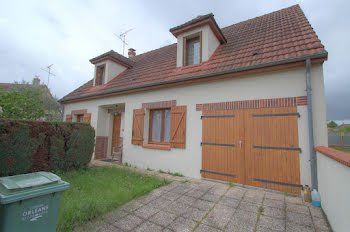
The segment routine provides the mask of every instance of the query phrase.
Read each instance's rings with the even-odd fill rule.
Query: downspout
[[[311,176],[311,181],[312,189],[318,189],[317,184],[316,176],[315,157],[314,144],[313,125],[312,104],[312,98],[311,77],[311,73],[310,69],[311,65],[311,61],[309,57],[306,60],[306,82],[307,102],[308,115],[309,135],[309,144],[310,156]]]

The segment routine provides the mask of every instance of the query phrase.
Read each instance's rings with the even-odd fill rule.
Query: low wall
[[[317,155],[317,170],[319,191],[321,198],[322,207],[326,215],[333,230],[337,232],[342,232],[349,231],[350,225],[350,199],[350,154],[339,151],[332,148],[319,146],[315,148]]]

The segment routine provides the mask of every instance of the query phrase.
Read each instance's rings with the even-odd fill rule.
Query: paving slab
[[[247,190],[243,188],[239,187],[234,187],[230,188],[226,193],[225,196],[232,198],[234,198],[240,200],[242,199],[244,195]]]
[[[303,225],[295,224],[297,223],[289,222],[287,220],[286,225],[286,232],[314,232],[315,230],[311,227]]]
[[[140,226],[133,231],[137,232],[162,232],[163,228],[160,226],[148,221],[147,221],[143,223]]]
[[[141,218],[146,219],[147,219],[155,214],[161,210],[158,208],[153,207],[146,205],[142,207],[135,211],[134,212],[135,215]]]
[[[265,206],[276,208],[282,209],[284,210],[286,206],[284,201],[277,200],[273,199],[264,199],[263,204]]]
[[[310,206],[309,208],[311,213],[312,217],[324,218],[324,215],[322,209],[319,207]]]
[[[257,217],[258,217],[257,213],[255,213],[248,211],[241,210],[237,210],[234,214],[225,228],[226,231],[235,231],[240,232],[253,231],[256,223],[257,221]]]
[[[302,214],[294,212],[287,211],[286,213],[286,217],[287,221],[299,224],[301,225],[310,226],[310,227],[313,226],[312,220],[310,215]]]
[[[118,220],[124,217],[129,214],[129,212],[121,210],[122,209],[117,209],[115,210],[114,210],[102,217],[103,221],[108,222],[106,223],[112,224]]]
[[[266,231],[266,229],[268,229],[274,231],[284,231],[285,229],[285,220],[273,218],[266,216],[261,215],[257,226],[257,231]]]
[[[118,209],[123,210],[128,212],[132,212],[135,211],[145,205],[141,200],[137,199],[135,200],[134,200],[125,204],[118,208]]]
[[[206,210],[201,210],[197,208],[191,207],[189,208],[184,212],[182,216],[186,218],[187,218],[197,221],[201,221],[205,215],[206,215],[208,211]]]
[[[185,195],[196,198],[199,198],[205,194],[208,190],[209,189],[205,189],[197,187],[190,190],[190,191],[185,193]]]
[[[170,200],[162,197],[160,197],[155,199],[146,205],[148,205],[148,206],[156,208],[163,209],[167,207],[174,202]]]
[[[163,211],[161,211],[157,213],[156,214],[149,218],[149,222],[150,221],[159,225],[166,227],[174,221],[177,217],[175,214]]]
[[[202,221],[203,223],[209,225],[223,229],[228,223],[235,211],[236,210],[229,207],[218,204],[209,212],[209,213],[207,217]]]
[[[239,200],[232,198],[224,196],[222,196],[222,197],[218,202],[218,204],[221,204],[229,207],[236,208],[237,208],[240,202]]]
[[[181,197],[182,195],[178,193],[174,192],[170,191],[172,192],[168,192],[162,195],[162,197],[169,200],[174,201]]]
[[[280,201],[284,201],[285,199],[285,198],[284,194],[281,193],[267,192],[265,194],[265,199],[276,200]]]
[[[286,207],[286,211],[287,211],[303,214],[310,215],[310,212],[308,207],[303,205],[292,204],[288,204],[287,202]]]
[[[179,217],[173,221],[168,227],[172,230],[176,232],[191,232],[197,223],[193,221],[193,220],[181,217]]]
[[[326,222],[325,218],[313,217],[313,222],[315,227],[317,231],[329,231],[329,227],[327,221]]]
[[[243,202],[240,202],[238,209],[239,207],[239,209],[253,212],[257,213],[260,206],[261,205],[249,202],[241,201]]]
[[[201,224],[196,228],[195,232],[219,232],[223,230],[219,230],[215,228],[202,224]]]
[[[200,199],[197,199],[191,206],[196,208],[204,210],[208,210],[212,208],[213,207],[215,203],[208,201]]]
[[[221,197],[221,195],[214,194],[209,192],[208,192],[202,196],[201,199],[212,202],[217,202]]]
[[[262,214],[266,216],[267,216],[279,219],[285,219],[286,215],[285,214],[285,210],[283,209],[275,208],[273,207],[263,206],[263,210]]]
[[[263,199],[263,195],[254,195],[256,196],[249,195],[245,195],[242,200],[245,202],[248,202],[256,204],[260,204],[262,203],[264,198]]]
[[[287,203],[297,204],[302,205],[303,203],[302,199],[300,197],[296,196],[286,196],[285,199]]]
[[[129,231],[136,228],[137,226],[141,224],[144,220],[139,217],[138,217],[134,215],[127,215],[127,216],[122,218],[122,219],[116,221],[113,225],[114,226],[125,231]]]
[[[186,204],[182,203],[174,202],[173,203],[169,205],[166,207],[166,211],[173,213],[177,215],[181,215],[185,213],[189,208],[190,206]]]
[[[194,231],[242,231],[276,231],[299,232],[307,231],[319,232],[330,231],[329,225],[321,209],[303,201],[300,197],[281,194],[260,189],[254,189],[237,186],[231,187],[227,184],[210,182],[202,180],[197,183],[184,183],[176,181],[164,187],[154,190],[148,194],[130,202],[95,220],[87,223],[75,232],[99,232],[120,231],[124,232],[135,231],[182,231]],[[258,213],[260,206],[263,211]]]
[[[196,198],[184,195],[182,196],[178,199],[177,198],[176,202],[181,203],[187,204],[189,205],[193,205],[196,200],[197,200]]]

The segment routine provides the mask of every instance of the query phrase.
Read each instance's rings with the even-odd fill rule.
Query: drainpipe
[[[317,184],[316,176],[315,159],[314,143],[313,128],[312,104],[312,98],[311,77],[311,71],[310,73],[311,62],[310,58],[306,58],[306,82],[307,102],[308,115],[309,135],[310,157],[311,175],[311,179],[312,189],[318,189]]]

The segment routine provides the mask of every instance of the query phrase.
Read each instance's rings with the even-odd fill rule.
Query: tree
[[[328,128],[334,128],[338,126],[337,123],[333,122],[335,121],[331,121],[327,124]]]
[[[43,120],[48,121],[61,121],[61,116],[62,110],[61,106],[58,102],[57,98],[52,96],[49,90],[46,85],[34,84],[36,83],[30,84],[30,83],[23,80],[21,81],[23,82],[14,82],[14,84],[11,89],[13,91],[18,91],[22,93],[29,89],[35,92],[40,92],[40,98],[42,101],[42,107],[44,108],[45,114],[44,118],[42,118]]]
[[[33,120],[38,120],[45,116],[45,111],[43,107],[43,102],[41,99],[41,92],[30,89],[27,89],[22,92],[18,91],[13,91],[7,92],[0,89],[0,105],[2,109],[0,116],[2,118],[14,119]]]

